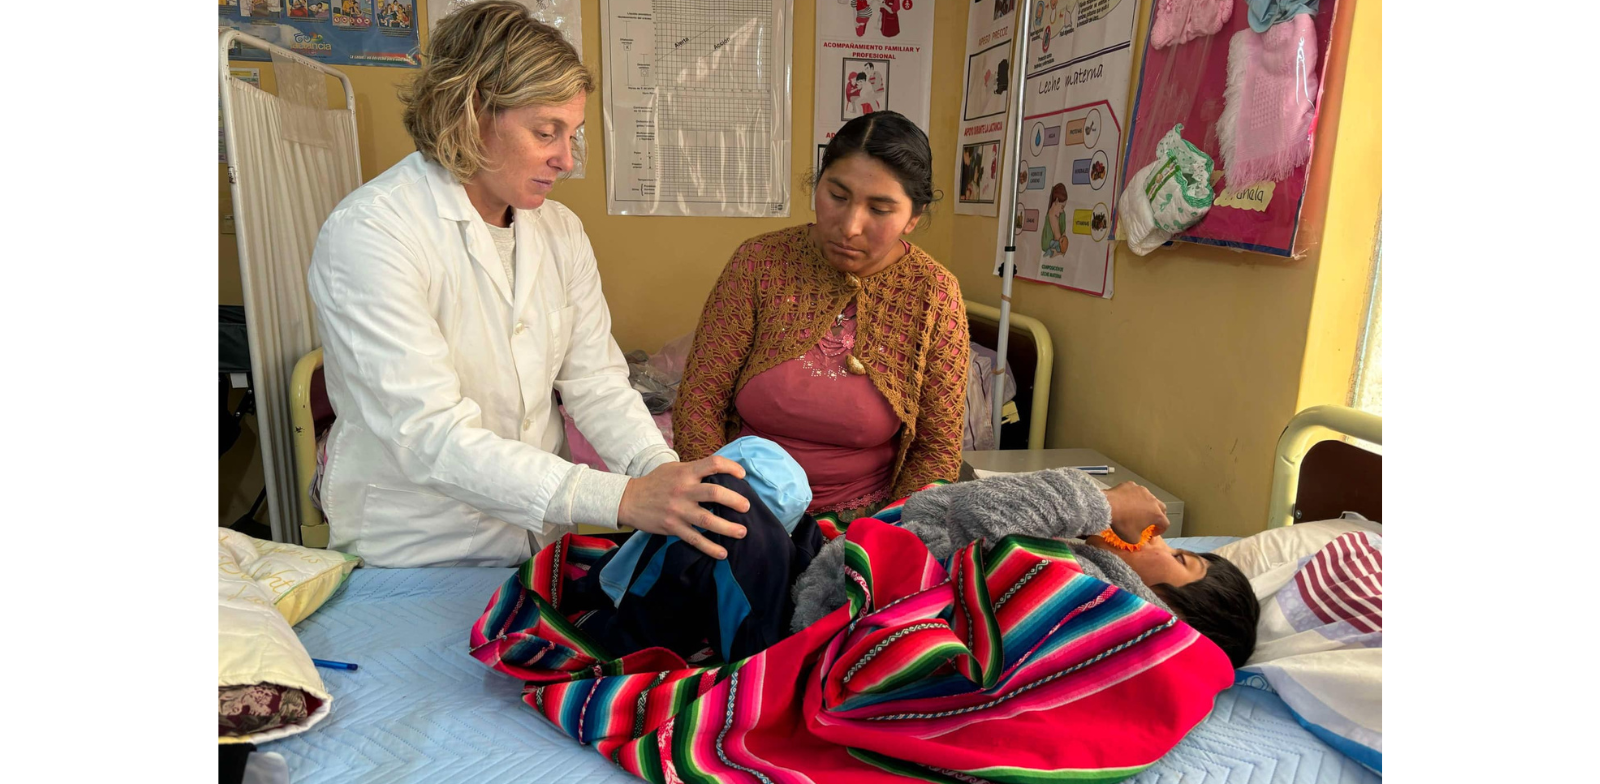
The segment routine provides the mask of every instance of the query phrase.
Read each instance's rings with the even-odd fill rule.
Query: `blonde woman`
[[[322,227],[308,275],[324,344],[327,389],[338,419],[330,435],[321,499],[331,526],[331,547],[359,555],[375,566],[512,565],[529,558],[532,546],[553,540],[568,524],[629,525],[646,532],[676,535],[719,559],[726,552],[692,526],[740,539],[745,531],[700,507],[710,501],[743,513],[749,502],[730,489],[700,482],[714,472],[743,476],[742,468],[718,456],[685,465],[667,445],[627,378],[626,362],[615,343],[591,245],[577,216],[547,195],[574,164],[574,141],[595,79],[557,30],[532,19],[520,3],[499,0],[472,4],[444,18],[432,34],[421,71],[403,94],[405,127],[419,150],[346,197]],[[607,474],[568,462],[556,393],[607,464],[626,474]]]

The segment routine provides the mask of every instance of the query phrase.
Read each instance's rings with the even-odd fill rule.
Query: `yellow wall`
[[[1337,142],[1320,147],[1315,164],[1326,172],[1325,191],[1310,209],[1325,209],[1315,297],[1310,314],[1297,410],[1324,403],[1346,402],[1358,358],[1357,348],[1372,288],[1372,263],[1382,196],[1381,0],[1371,0],[1340,17],[1349,46],[1342,70],[1330,69],[1325,90],[1342,93],[1343,101],[1326,105],[1320,120],[1337,129]]]
[[[1241,534],[1260,529],[1264,521],[1276,437],[1294,411],[1313,402],[1345,402],[1381,184],[1380,0],[1364,0],[1354,17],[1353,60],[1347,95],[1360,121],[1334,122],[1343,57],[1331,58],[1318,155],[1320,198],[1332,199],[1322,249],[1296,262],[1199,246],[1178,245],[1142,259],[1118,248],[1114,299],[1109,301],[1019,280],[1014,291],[1014,307],[1045,322],[1055,340],[1057,356],[1048,445],[1094,447],[1187,501],[1187,534]],[[709,286],[742,238],[812,218],[800,181],[811,165],[815,6],[813,0],[795,0],[792,62],[794,207],[788,219],[618,217],[605,214],[601,94],[591,96],[587,117],[591,153],[589,177],[560,183],[553,196],[579,214],[595,247],[620,346],[651,350],[692,329]],[[935,183],[947,195],[912,239],[957,273],[968,298],[997,306],[1000,282],[992,274],[995,219],[954,215],[952,192],[968,3],[946,0],[937,4],[931,124]],[[395,88],[416,72],[406,68],[348,67],[356,91],[363,175],[370,179],[414,149],[402,128]],[[583,0],[585,60],[598,72],[601,64],[599,0]],[[221,301],[238,301],[237,258],[225,246],[219,264]],[[261,64],[264,87],[271,89],[271,64]],[[1145,0],[1135,49],[1142,51]],[[229,212],[224,179],[222,213]]]

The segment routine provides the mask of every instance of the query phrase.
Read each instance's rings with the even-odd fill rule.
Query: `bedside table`
[[[1102,465],[1115,469],[1110,475],[1092,477],[1109,487],[1129,480],[1145,487],[1166,505],[1170,526],[1164,537],[1171,538],[1182,536],[1184,502],[1180,499],[1096,451],[1091,449],[1047,449],[1043,450],[1000,450],[963,452],[963,460],[974,469],[997,473],[1023,473],[1059,467]]]

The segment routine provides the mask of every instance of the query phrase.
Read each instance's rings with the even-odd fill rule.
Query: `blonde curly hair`
[[[420,152],[452,173],[463,184],[485,167],[485,151],[479,128],[493,113],[533,105],[559,106],[596,89],[595,79],[573,48],[554,27],[529,17],[526,7],[510,0],[487,0],[470,4],[443,18],[432,32],[417,76],[398,93],[404,105],[403,125]]]

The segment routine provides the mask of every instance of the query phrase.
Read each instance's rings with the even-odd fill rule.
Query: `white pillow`
[[[218,569],[225,574],[249,579],[268,592],[274,605],[292,627],[319,609],[343,584],[353,569],[361,563],[360,557],[332,550],[312,548],[257,539],[227,528],[219,528],[219,546],[224,554]]]
[[[296,593],[286,589],[280,593],[278,583],[290,579],[289,566],[283,564],[274,572],[255,574],[250,570],[257,552],[252,538],[221,528],[218,570],[219,743],[263,743],[302,732],[326,718],[331,710],[332,699],[307,652],[283,614],[283,597]],[[270,692],[278,692],[285,701],[293,693],[309,712],[290,717],[271,702]],[[273,716],[273,720],[253,731],[240,720],[241,716]]]
[[[1255,652],[1239,674],[1239,682],[1278,693],[1301,724],[1330,745],[1360,763],[1381,773],[1382,761],[1382,536],[1359,527],[1333,537],[1314,551],[1252,577],[1251,585],[1262,605]],[[1246,550],[1243,557],[1253,560],[1273,558],[1333,529],[1375,525],[1363,520],[1342,520],[1291,526],[1251,537],[1265,542]],[[1309,528],[1298,538],[1284,536],[1302,527]]]
[[[1213,552],[1234,564],[1252,581],[1275,568],[1294,563],[1317,552],[1340,535],[1360,531],[1382,535],[1382,524],[1369,521],[1354,513],[1346,513],[1345,518],[1301,523],[1286,527],[1270,529],[1217,548]]]

